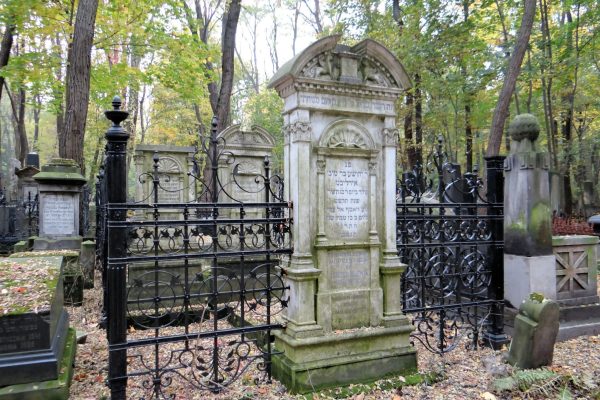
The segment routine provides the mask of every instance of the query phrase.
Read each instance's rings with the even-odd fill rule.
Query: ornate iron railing
[[[217,136],[215,119],[210,138],[201,142],[199,152],[208,163],[208,173],[201,173],[200,156],[196,158],[190,181],[198,188],[197,198],[187,203],[159,203],[159,190],[173,190],[172,186],[164,185],[158,167],[160,156],[155,153],[153,170],[139,176],[139,183],[151,185],[150,196],[137,203],[126,203],[124,154],[126,150],[127,133],[118,125],[128,115],[120,109],[120,100],[114,99],[115,110],[105,113],[114,124],[106,134],[108,140],[104,175],[99,181],[100,193],[106,193],[105,203],[96,212],[106,222],[97,224],[100,237],[99,252],[107,261],[105,267],[107,332],[109,344],[109,384],[113,400],[135,397],[152,398],[175,398],[183,387],[219,392],[254,367],[253,377],[259,374],[268,381],[271,377],[271,358],[274,352],[271,341],[271,331],[283,328],[274,318],[287,305],[286,288],[279,263],[281,257],[291,254],[290,205],[281,198],[282,182],[279,177],[270,175],[269,161],[265,160],[264,173],[256,174],[252,190],[260,189],[264,202],[237,202],[230,191],[231,182],[221,182],[217,173],[220,158],[224,155]]]
[[[501,318],[503,304],[502,281],[503,268],[502,203],[502,159],[490,158],[487,164],[488,180],[487,195],[484,199],[480,194],[484,182],[474,173],[459,174],[456,167],[447,161],[440,138],[437,149],[430,154],[424,168],[418,164],[413,170],[403,174],[398,187],[397,220],[397,247],[401,261],[408,265],[402,277],[402,293],[403,311],[412,316],[415,330],[412,336],[433,352],[441,354],[450,351],[456,347],[464,335],[469,335],[475,345],[483,338],[496,348],[505,341]]]
[[[1,189],[0,192],[0,254],[7,254],[12,253],[14,245],[18,242],[37,235],[39,215],[38,206],[38,195],[33,195],[29,192],[27,198],[23,200],[11,201],[7,201]]]

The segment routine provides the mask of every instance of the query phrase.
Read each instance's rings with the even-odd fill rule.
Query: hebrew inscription
[[[330,240],[359,241],[366,239],[368,234],[369,214],[369,179],[368,160],[359,158],[337,158],[331,157],[326,160],[325,177],[325,233]]]

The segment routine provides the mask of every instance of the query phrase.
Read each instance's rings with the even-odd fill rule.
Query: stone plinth
[[[79,166],[73,160],[65,159],[53,159],[47,165],[42,166],[42,171],[34,176],[35,181],[38,182],[39,196],[39,237],[34,240],[34,250],[73,249],[79,249],[82,238],[79,233],[81,187],[85,184],[86,180],[81,174]]]
[[[269,83],[284,99],[284,175],[286,195],[293,203],[293,255],[283,264],[290,289],[290,298],[285,316],[286,329],[276,334],[275,347],[284,353],[274,358],[274,375],[296,393],[363,380],[371,380],[414,369],[416,365],[414,348],[409,344],[410,323],[400,310],[400,276],[405,267],[398,258],[396,247],[396,206],[395,202],[397,138],[395,101],[411,84],[400,62],[385,48],[372,40],[365,40],[352,47],[338,44],[340,36],[330,36],[317,41],[282,67]]]

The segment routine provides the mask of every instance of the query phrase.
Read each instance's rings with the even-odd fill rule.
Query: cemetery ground
[[[290,395],[284,386],[275,380],[270,384],[253,382],[256,369],[249,369],[243,377],[219,394],[211,394],[204,391],[195,393],[187,387],[172,387],[173,393],[180,399],[347,399],[363,400],[374,399],[536,399],[557,398],[600,399],[600,335],[580,337],[555,344],[554,363],[546,369],[537,370],[538,376],[533,375],[529,378],[519,374],[511,367],[501,361],[506,349],[495,351],[485,347],[474,349],[469,348],[470,340],[465,338],[457,349],[442,356],[434,355],[416,341],[419,374],[405,377],[394,377],[367,384],[357,384],[306,395]],[[97,273],[95,289],[86,290],[82,307],[68,307],[71,325],[87,335],[86,342],[78,345],[73,379],[70,392],[73,399],[108,399],[111,395],[105,383],[107,374],[108,358],[106,331],[98,326],[102,301],[100,279]],[[141,394],[132,386],[128,392],[128,398],[140,398]],[[498,389],[503,383],[512,382],[507,391]]]

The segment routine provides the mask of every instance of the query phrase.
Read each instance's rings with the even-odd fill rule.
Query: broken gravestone
[[[508,361],[513,366],[523,369],[531,369],[552,364],[554,345],[557,337],[559,326],[559,305],[554,301],[544,298],[540,295],[532,294],[529,299],[523,302],[520,307],[519,313],[515,319],[514,333],[509,350]]]

